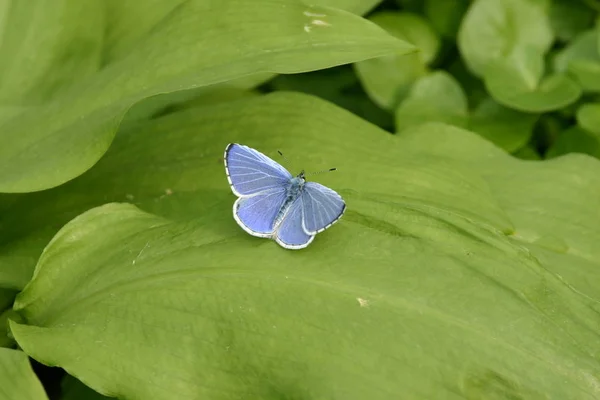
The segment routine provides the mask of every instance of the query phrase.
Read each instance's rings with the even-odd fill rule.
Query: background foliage
[[[600,4],[594,0],[319,0],[312,7],[295,0],[154,0],[150,1],[0,0],[0,385],[0,399],[239,399],[387,398],[546,399],[592,399],[600,397],[600,211],[599,113],[600,53],[596,20]],[[342,221],[303,251],[286,251],[270,241],[249,237],[231,218],[232,196],[223,173],[222,151],[229,142],[244,143],[274,157],[281,148],[289,159],[289,168],[315,171],[334,166],[339,170],[318,179],[344,196],[349,208]]]

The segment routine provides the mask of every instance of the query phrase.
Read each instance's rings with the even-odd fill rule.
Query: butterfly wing
[[[339,220],[342,216],[345,210],[345,203],[339,194],[332,190],[322,185],[315,182],[306,182],[301,195],[303,216],[303,228],[306,233],[310,235],[314,235],[326,229]]]
[[[286,194],[285,189],[271,189],[252,196],[245,196],[238,198],[233,207],[234,219],[245,231],[254,236],[263,237],[272,237],[274,230],[274,225],[276,217],[286,198]]]
[[[277,228],[275,238],[276,242],[285,248],[292,249],[299,249],[307,247],[312,241],[314,239],[314,235],[310,235],[305,232],[303,228],[302,217],[302,202],[299,196],[289,207],[282,221]]]
[[[286,169],[272,159],[257,151],[246,146],[237,144],[229,144],[226,149],[224,158],[226,171],[228,180],[234,194],[239,197],[248,196],[256,194],[265,191],[285,188],[292,176]]]

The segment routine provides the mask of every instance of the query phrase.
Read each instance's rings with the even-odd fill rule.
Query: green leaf
[[[442,71],[438,71],[433,73],[418,80],[412,87],[408,96],[400,105],[396,111],[396,128],[399,133],[409,127],[431,121],[443,122],[457,126],[466,126],[468,121],[468,109],[466,97],[460,86],[452,76],[447,73]]]
[[[167,18],[141,39],[125,57],[83,80],[50,103],[18,115],[0,124],[0,192],[21,192],[41,190],[62,184],[86,171],[105,153],[124,114],[133,104],[152,95],[189,88],[206,86],[261,72],[294,73],[323,68],[389,54],[413,51],[410,45],[388,35],[377,26],[350,13],[334,9],[308,6],[293,0],[261,0],[250,2],[240,0],[212,3],[197,0],[186,2],[172,11]]]
[[[76,0],[33,0],[26,2],[6,0],[0,7],[0,17],[4,23],[0,25],[0,99],[0,105],[38,105],[52,98],[60,91],[72,83],[73,77],[84,78],[98,70],[101,62],[102,43],[104,27],[104,7],[101,1],[84,2]],[[2,139],[3,147],[7,146],[8,136]]]
[[[533,128],[539,116],[535,114],[529,114],[520,112],[507,108],[488,98],[480,103],[475,110],[472,111],[468,126],[470,130],[474,131],[503,149],[509,152],[513,152],[522,147],[528,142],[533,132]]]
[[[541,162],[517,160],[470,132],[440,124],[422,125],[395,137],[323,101],[305,95],[279,93],[182,111],[139,124],[119,134],[109,152],[92,170],[70,183],[50,191],[13,197],[12,207],[2,210],[2,215],[15,214],[33,204],[41,205],[37,215],[26,215],[15,238],[44,225],[55,226],[80,210],[109,201],[132,199],[142,211],[129,204],[111,204],[96,208],[74,219],[57,234],[41,256],[34,279],[19,296],[15,307],[26,320],[10,326],[21,348],[40,361],[62,367],[96,391],[125,398],[182,399],[239,397],[241,393],[258,398],[432,398],[460,396],[467,398],[597,398],[599,366],[597,324],[600,223],[596,199],[600,197],[600,161],[582,155]],[[286,251],[271,241],[248,236],[231,218],[232,196],[224,175],[221,153],[227,142],[242,142],[273,156],[281,148],[294,164],[311,171],[335,164],[339,173],[324,175],[318,180],[343,194],[349,209],[343,219],[303,251]]]
[[[354,113],[364,119],[381,127],[393,130],[393,115],[376,105],[365,96],[356,75],[351,66],[342,66],[333,68],[306,73],[298,74],[279,75],[269,83],[270,88],[277,90],[294,91],[314,95],[331,102]]]
[[[578,108],[576,115],[577,122],[579,126],[592,133],[596,135],[600,135],[600,103],[587,103]]]
[[[445,72],[440,71],[420,79],[414,86],[408,98],[401,103],[396,113],[396,123],[397,131],[401,132],[407,128],[428,122],[442,122],[460,127],[467,127],[509,152],[515,151],[527,143],[533,131],[533,126],[538,116],[534,114],[527,114],[509,109],[488,98],[479,103],[472,112],[468,112],[466,96],[459,84],[452,76]]]
[[[486,88],[494,99],[505,106],[526,112],[543,112],[562,108],[576,101],[581,95],[581,89],[578,84],[564,74],[557,74],[542,78],[544,66],[542,54],[531,48],[516,48],[511,57],[494,62],[488,65],[484,77]]]
[[[0,400],[46,400],[48,399],[41,384],[37,378],[29,363],[27,355],[21,351],[3,348],[0,348],[0,389]]]
[[[552,158],[566,154],[575,153],[587,154],[600,159],[600,138],[599,136],[588,131],[579,126],[576,125],[562,132],[561,132],[554,144],[549,149],[546,154],[546,158]]]
[[[222,189],[223,181],[222,153],[227,143],[237,141],[254,145],[276,158],[278,149],[284,150],[293,165],[304,166],[307,171],[317,171],[335,165],[339,170],[356,171],[356,165],[337,141],[349,135],[356,150],[373,143],[374,136],[365,136],[363,132],[380,132],[371,125],[337,108],[308,96],[286,93],[277,93],[263,98],[243,99],[231,104],[224,103],[213,107],[184,110],[157,119],[129,124],[116,138],[114,144],[96,166],[80,177],[58,188],[37,193],[0,195],[0,211],[5,229],[0,230],[0,271],[4,271],[9,278],[14,275],[20,278],[7,281],[22,283],[17,288],[22,289],[32,275],[35,264],[45,246],[59,228],[72,218],[92,207],[109,202],[133,202],[145,210],[171,218],[187,219],[203,215],[202,203],[208,200],[207,208],[231,198],[225,191],[219,199],[204,195],[213,188]],[[476,196],[470,201],[458,206],[468,212],[479,209],[497,225],[505,226],[502,214],[497,214],[486,198]],[[451,196],[453,182],[467,190],[463,181],[449,176],[441,176],[436,190],[426,197],[416,198],[435,204],[439,198]],[[325,147],[316,140],[310,148],[306,137],[322,138],[323,126],[327,126],[332,142]],[[345,176],[349,188],[356,176],[352,174],[324,175],[322,181],[334,183]],[[427,171],[410,161],[406,168],[410,176],[427,175]],[[404,186],[403,193],[412,197],[418,186]],[[364,180],[372,180],[368,167],[363,173]],[[386,139],[380,139],[381,149],[388,145]],[[381,182],[380,190],[388,190],[386,182]],[[198,129],[202,129],[207,134],[197,135]],[[379,148],[372,156],[378,158]],[[340,122],[342,127],[333,129]]]
[[[538,161],[542,159],[537,150],[531,146],[529,145],[523,147],[512,153],[512,155],[520,159],[527,160],[534,160]]]
[[[479,0],[472,3],[461,25],[458,37],[458,45],[462,55],[471,71],[478,76],[483,76],[490,64],[507,57],[518,47],[525,47],[533,49],[542,54],[548,50],[552,42],[553,37],[548,18],[548,2],[544,0]]]
[[[592,27],[595,13],[582,2],[568,0],[552,0],[550,8],[550,20],[552,28],[557,38],[564,41],[570,41],[584,31]]]
[[[185,0],[130,0],[126,1],[116,0],[105,0],[108,24],[105,39],[103,61],[109,63],[124,57],[153,29],[172,12],[182,4]],[[375,6],[381,0],[321,0],[313,4],[346,10],[357,14],[362,15]]]
[[[63,379],[61,383],[61,400],[110,400],[111,398],[102,395],[94,391],[85,385],[75,378],[67,374]]]
[[[419,51],[414,53],[391,55],[363,61],[354,64],[356,72],[366,92],[375,103],[388,110],[393,110],[407,94],[412,83],[427,72],[427,65],[434,60],[440,48],[440,41],[436,33],[427,21],[417,14],[385,11],[372,15],[369,19],[397,38],[413,44]]]
[[[8,318],[14,314],[12,311],[12,305],[17,292],[13,290],[5,289],[0,288],[0,347],[9,347],[14,345],[14,341],[8,337]]]
[[[434,28],[441,36],[454,40],[458,32],[459,27],[463,17],[469,5],[469,0],[425,0],[424,5],[424,12]]]
[[[337,8],[349,11],[359,15],[363,15],[371,10],[383,0],[320,0],[314,4],[336,8]]]
[[[554,69],[560,72],[567,72],[572,75],[583,89],[587,91],[600,91],[600,57],[598,49],[597,31],[593,30],[589,30],[576,37],[571,43],[555,56],[554,60]]]

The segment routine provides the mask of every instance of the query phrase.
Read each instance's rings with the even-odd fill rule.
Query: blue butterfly
[[[254,236],[273,239],[281,246],[288,249],[299,249],[307,247],[313,240],[316,234],[325,230],[341,218],[345,210],[345,203],[339,194],[324,186],[314,182],[307,182],[303,170],[296,178],[282,166],[263,154],[247,146],[236,144],[230,144],[226,147],[224,158],[227,177],[233,193],[239,197],[234,204],[233,209],[234,218],[245,231]]]

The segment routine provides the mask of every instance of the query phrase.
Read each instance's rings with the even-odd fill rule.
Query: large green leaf
[[[382,0],[319,0],[312,3],[341,9],[349,11],[359,15],[363,15],[373,9],[377,4],[381,3]]]
[[[383,28],[396,37],[414,45],[419,50],[411,54],[404,54],[390,55],[363,61],[354,64],[356,72],[366,92],[373,101],[385,109],[393,110],[406,95],[412,83],[427,72],[427,65],[435,59],[440,47],[440,40],[427,20],[416,14],[395,12],[380,12],[372,15],[369,19]]]
[[[0,348],[0,400],[46,400],[48,399],[41,384],[37,378],[30,365],[27,355],[21,351],[3,348]]]
[[[14,0],[5,0],[0,6],[0,18],[4,23],[0,25],[0,105],[37,105],[55,96],[57,91],[72,83],[74,76],[82,78],[98,70],[101,62],[102,44],[104,29],[104,5],[99,1],[59,0],[32,0],[25,2]],[[3,147],[7,146],[9,137],[2,138]]]
[[[87,170],[105,153],[126,110],[141,99],[157,94],[189,88],[206,86],[261,72],[293,73],[323,68],[393,53],[412,52],[412,46],[388,35],[379,27],[350,13],[330,8],[307,6],[295,0],[259,0],[250,2],[242,0],[211,2],[189,0],[177,7],[122,58],[71,87],[49,104],[26,111],[0,124],[0,192],[22,192],[39,190],[62,184]]]
[[[333,166],[349,173],[323,176],[324,181],[335,182],[344,177],[349,187],[356,178],[354,160],[346,156],[343,137],[348,134],[354,138],[350,145],[359,149],[372,143],[377,136],[366,137],[363,132],[374,129],[359,118],[351,118],[334,107],[322,109],[324,102],[315,102],[311,97],[287,94],[277,94],[254,100],[245,100],[204,109],[192,109],[147,122],[133,123],[118,135],[113,146],[95,167],[79,178],[60,187],[40,193],[0,195],[0,211],[6,229],[0,231],[0,271],[7,271],[0,281],[0,286],[22,288],[31,276],[36,261],[44,247],[59,227],[75,216],[91,207],[112,201],[130,201],[146,210],[158,213],[170,218],[187,218],[204,213],[199,204],[208,199],[203,191],[211,187],[222,188],[223,178],[221,159],[223,150],[229,141],[242,141],[252,145],[254,141],[272,151],[282,149],[297,166],[316,171]],[[417,192],[418,186],[403,185],[403,194],[419,193],[418,199],[436,203],[443,197],[451,196],[453,184],[471,193],[468,184],[450,176],[439,176],[439,181],[433,191],[423,198],[424,192]],[[455,203],[462,211],[481,210],[480,214],[502,226],[504,220],[485,197],[473,196],[473,202]],[[306,134],[323,139],[324,126],[328,127],[329,146],[326,159],[319,156],[317,163],[308,164],[310,157],[323,152],[320,144],[312,140],[305,141]],[[428,175],[427,169],[414,164],[410,156],[406,161],[406,168],[413,176]],[[305,157],[300,157],[302,148],[312,145]],[[332,130],[337,120],[344,124],[342,128]],[[387,190],[387,182],[381,182],[381,191]],[[379,150],[373,149],[373,157],[377,158]],[[363,179],[371,180],[367,170]],[[328,110],[336,114],[327,117]],[[385,147],[387,142],[381,142],[381,148]],[[198,134],[200,128],[204,133]]]
[[[600,161],[584,156],[569,156],[542,162],[516,160],[470,132],[440,124],[422,125],[394,137],[335,107],[307,96],[283,93],[179,112],[137,125],[119,134],[109,152],[92,170],[66,185],[44,193],[4,197],[8,216],[31,204],[43,204],[38,215],[27,216],[15,237],[30,235],[42,226],[55,226],[79,211],[107,201],[131,199],[141,210],[129,204],[108,204],[76,217],[55,236],[41,256],[33,279],[17,300],[16,307],[26,321],[10,325],[19,345],[40,362],[61,366],[98,392],[133,399],[237,398],[243,394],[252,398],[518,398],[592,399],[599,395],[598,291],[600,223],[596,199],[600,197]],[[243,142],[274,156],[282,148],[292,163],[312,171],[333,165],[340,170],[319,180],[342,193],[349,210],[339,224],[319,235],[311,247],[297,252],[285,250],[268,240],[251,237],[237,227],[231,215],[232,195],[225,180],[221,156],[226,142]]]
[[[461,25],[458,37],[458,43],[461,53],[472,72],[478,76],[483,76],[490,63],[508,57],[516,47],[528,47],[543,53],[550,47],[553,38],[548,16],[548,1],[544,0],[479,0],[472,3]]]

